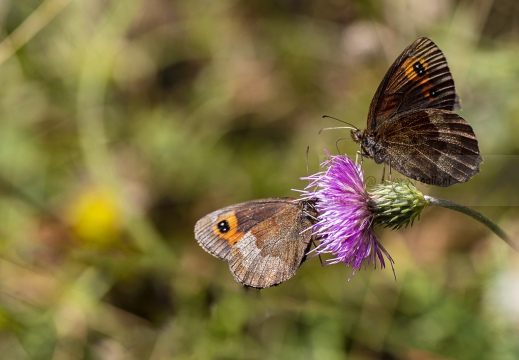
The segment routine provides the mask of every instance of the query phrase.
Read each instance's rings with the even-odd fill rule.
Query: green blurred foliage
[[[320,116],[330,114],[363,128],[371,97],[392,60],[418,36],[430,36],[446,53],[464,108],[462,114],[474,126],[484,158],[481,173],[465,184],[443,189],[420,187],[425,193],[472,205],[518,237],[519,126],[519,9],[513,0],[437,1],[284,0],[275,2],[218,0],[82,1],[78,0],[6,1],[0,3],[0,191],[0,354],[10,359],[514,359],[519,358],[519,262],[516,253],[474,221],[445,209],[427,209],[413,228],[391,232],[379,230],[382,242],[396,261],[397,282],[390,271],[365,269],[348,281],[352,270],[340,265],[322,267],[316,257],[304,263],[296,276],[280,286],[260,291],[245,289],[233,280],[226,264],[205,253],[192,237],[195,220],[216,209],[237,202],[272,196],[298,196],[291,189],[307,185],[298,178],[317,171],[325,148],[336,154],[336,140],[350,135],[342,129],[317,134],[320,128],[341,125]],[[353,156],[358,146],[347,140],[338,142],[339,150]],[[381,167],[365,160],[366,175],[380,178]]]

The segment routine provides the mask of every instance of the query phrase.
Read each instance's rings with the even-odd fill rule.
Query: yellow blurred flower
[[[113,245],[119,241],[121,229],[121,213],[115,193],[105,188],[94,187],[90,187],[81,192],[74,202],[70,205],[67,216],[70,225],[76,237],[86,244],[93,247],[108,247]]]

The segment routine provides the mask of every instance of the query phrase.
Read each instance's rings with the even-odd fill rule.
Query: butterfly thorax
[[[370,158],[374,160],[378,164],[384,162],[386,153],[383,147],[374,135],[369,134],[364,130],[351,130],[350,134],[353,140],[361,145],[362,156]]]

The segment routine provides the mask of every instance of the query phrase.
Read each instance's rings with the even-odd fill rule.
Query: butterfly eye
[[[418,76],[424,75],[426,71],[422,63],[418,61],[413,66],[413,68],[415,72]]]
[[[217,224],[218,230],[222,233],[226,233],[230,230],[230,226],[227,220],[222,220]]]

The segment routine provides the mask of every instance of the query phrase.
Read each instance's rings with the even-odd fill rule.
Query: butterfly
[[[317,213],[314,200],[297,200],[290,198],[266,198],[232,205],[215,211],[201,218],[195,225],[195,238],[203,249],[214,256],[228,261],[230,269],[236,280],[244,285],[260,289],[276,285],[292,277],[305,259],[312,239],[312,227],[316,222]]]
[[[444,54],[430,38],[420,37],[403,51],[389,69],[379,86],[370,105],[366,130],[351,130],[351,137],[355,142],[360,143],[362,156],[373,159],[377,164],[386,163],[392,168],[408,177],[427,184],[445,187],[465,182],[478,173],[482,159],[474,131],[467,121],[452,111],[460,108],[460,102],[455,90],[454,82]]]

